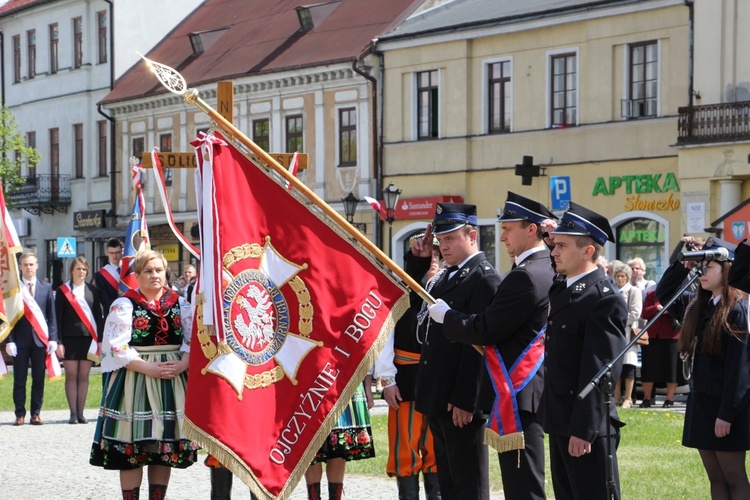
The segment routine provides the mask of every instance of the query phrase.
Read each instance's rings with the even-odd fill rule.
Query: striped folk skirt
[[[183,431],[187,371],[172,379],[156,379],[141,373],[123,368],[104,374],[102,400],[90,456],[90,464],[108,469],[117,470],[135,469],[148,465],[159,465],[177,468],[186,468],[196,461],[198,446],[185,438]],[[137,347],[139,355],[146,363],[180,360],[179,346]]]

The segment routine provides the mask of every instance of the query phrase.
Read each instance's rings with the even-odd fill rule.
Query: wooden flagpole
[[[162,84],[169,90],[175,94],[182,95],[186,103],[195,105],[207,114],[217,125],[221,129],[250,150],[278,174],[288,181],[308,199],[333,220],[361,245],[375,255],[377,259],[387,267],[423,299],[433,305],[436,300],[415,280],[410,276],[364,235],[291,173],[220,114],[201,99],[197,90],[188,88],[186,83],[181,74],[172,68],[149,59],[139,54],[146,62]]]

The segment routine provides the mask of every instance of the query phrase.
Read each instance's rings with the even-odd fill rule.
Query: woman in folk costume
[[[309,468],[305,473],[305,479],[309,500],[322,500],[321,494],[322,464],[326,463],[326,475],[328,482],[329,500],[341,500],[343,493],[343,483],[347,461],[373,458],[375,454],[373,443],[369,410],[374,404],[371,387],[372,377],[368,373],[363,383],[359,385],[356,391],[339,418],[337,423],[315,456]]]
[[[746,452],[750,447],[750,339],[748,335],[748,298],[745,293],[728,285],[728,276],[734,255],[728,243],[711,237],[701,251],[723,251],[725,256],[709,262],[700,263],[705,270],[700,279],[700,287],[697,292],[686,291],[670,308],[670,314],[683,319],[678,345],[679,351],[693,354],[693,371],[690,381],[691,391],[688,397],[682,443],[684,447],[697,448],[710,482],[711,497],[715,499],[750,499],[750,486],[745,468]],[[679,288],[690,271],[677,260],[666,271],[656,289],[657,299],[666,303]]]
[[[119,471],[123,499],[138,499],[144,466],[148,466],[149,499],[161,499],[165,496],[172,468],[186,468],[197,460],[197,445],[184,438],[183,429],[185,394],[192,322],[192,310],[189,303],[165,285],[166,261],[162,254],[150,250],[139,252],[132,265],[140,286],[137,290],[130,290],[114,302],[105,323],[102,351],[102,370],[105,374],[102,401],[90,458],[90,464]]]
[[[70,268],[70,281],[61,285],[55,296],[55,307],[61,351],[64,358],[63,363],[65,371],[65,392],[70,411],[69,424],[88,423],[83,413],[89,385],[89,376],[93,361],[99,361],[101,336],[104,322],[98,289],[85,281],[90,271],[88,261],[82,256],[77,256],[72,262]]]

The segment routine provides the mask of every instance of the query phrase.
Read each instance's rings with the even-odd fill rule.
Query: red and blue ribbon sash
[[[508,369],[497,346],[487,346],[485,353],[485,360],[496,395],[495,399],[485,432],[485,442],[500,452],[524,448],[524,443],[520,418],[517,402],[517,394],[530,382],[542,365],[545,353],[543,341],[546,324],[521,354],[512,366]]]

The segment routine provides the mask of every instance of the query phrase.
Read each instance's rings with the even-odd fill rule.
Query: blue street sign
[[[551,203],[551,210],[555,211],[560,210],[565,211],[568,207],[568,205],[571,200],[571,185],[569,176],[551,176],[550,179]]]
[[[77,245],[76,239],[72,237],[67,238],[63,237],[59,237],[57,240],[57,254],[59,258],[76,257],[77,253],[76,251]]]

